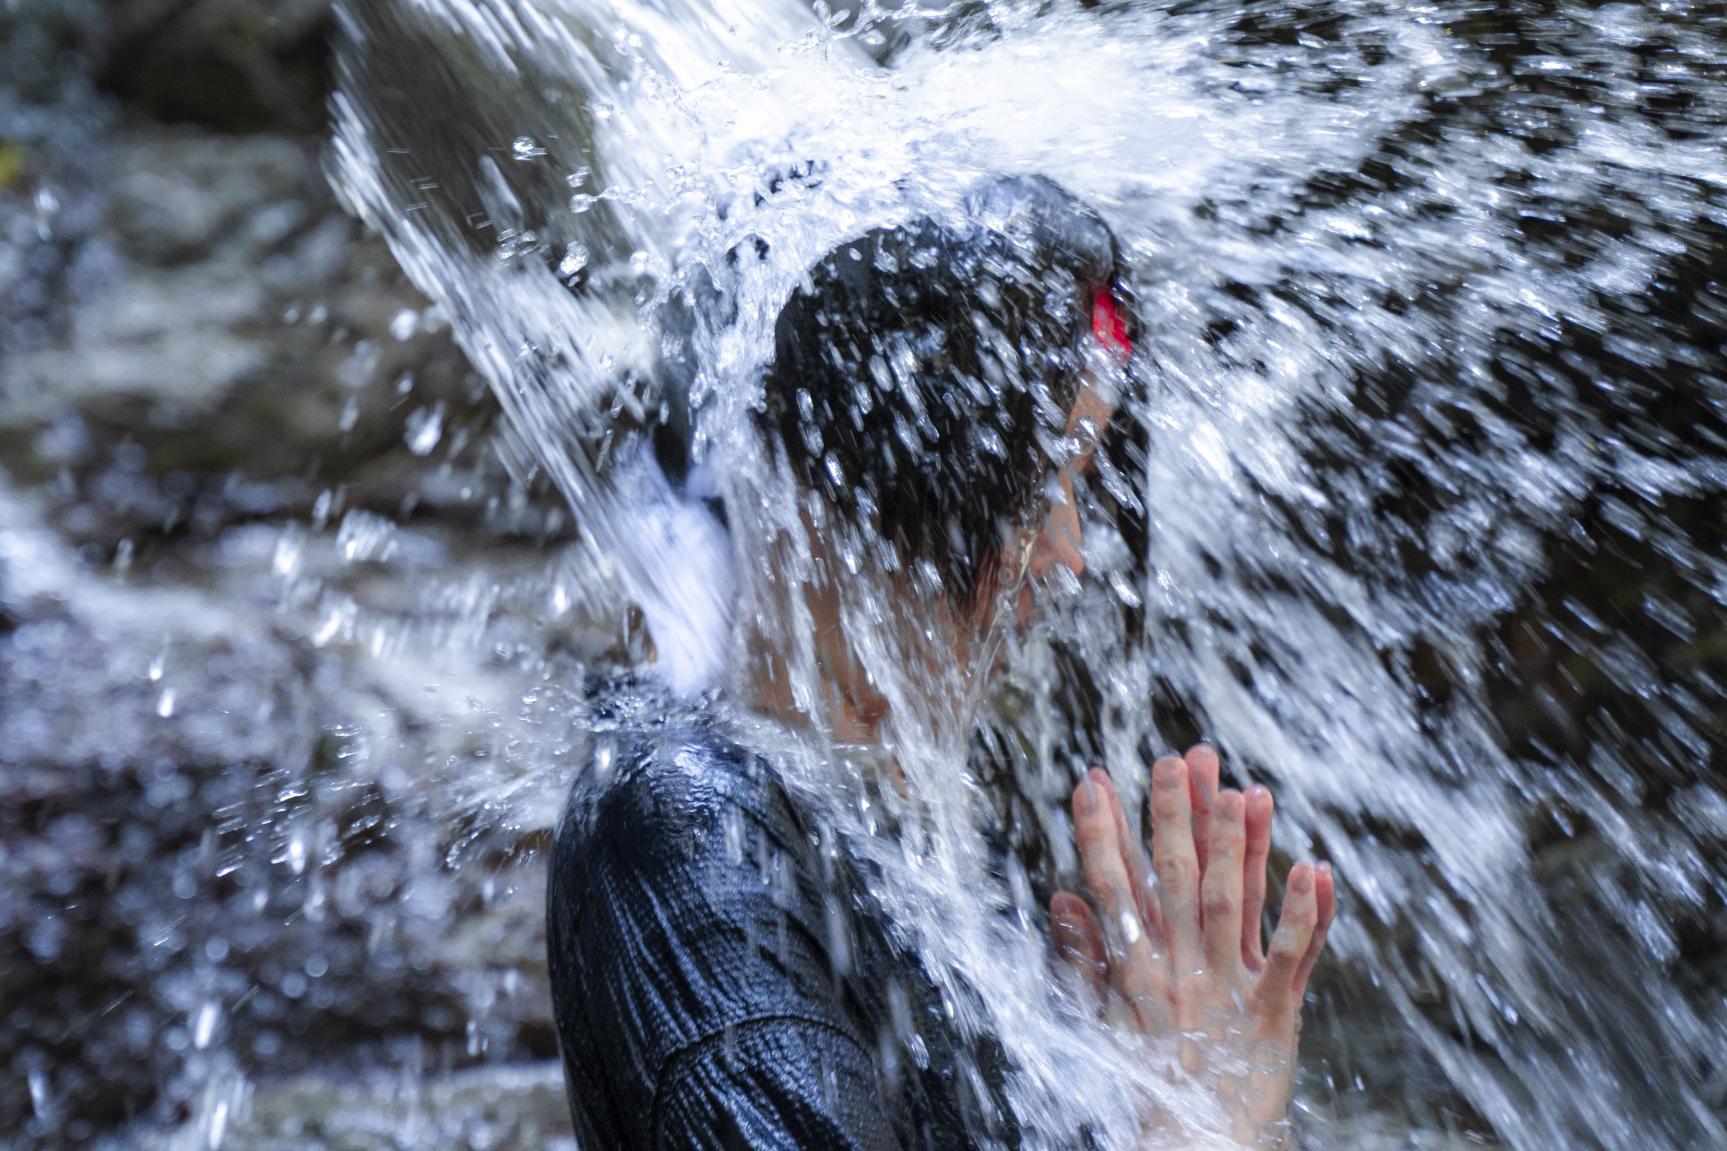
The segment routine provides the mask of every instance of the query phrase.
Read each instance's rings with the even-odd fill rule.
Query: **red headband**
[[[1131,346],[1126,321],[1112,291],[1106,288],[1097,294],[1094,303],[1092,326],[1093,337],[1106,348],[1125,359],[1131,355]]]

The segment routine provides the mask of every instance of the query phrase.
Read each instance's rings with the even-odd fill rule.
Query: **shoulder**
[[[571,1019],[580,1014],[590,1043],[603,1041],[642,1050],[645,1067],[660,1069],[678,1051],[750,1020],[784,1017],[848,1033],[850,1025],[834,987],[835,957],[829,954],[826,909],[839,892],[822,866],[803,811],[794,806],[772,765],[707,728],[666,725],[646,737],[620,742],[615,763],[575,789],[557,834],[548,891],[548,942],[555,997],[564,996]],[[658,1021],[643,1031],[641,1019]]]
[[[670,1132],[684,1110],[704,1122],[712,1108],[730,1108],[750,1095],[720,1052],[732,1036],[761,1031],[768,1047],[816,1028],[826,1045],[857,1043],[831,983],[820,927],[821,894],[807,881],[812,853],[802,819],[768,762],[725,738],[715,725],[675,719],[601,732],[592,769],[575,786],[556,834],[548,890],[548,965],[554,1012],[574,1110],[599,1146],[645,1146],[650,1140],[621,1137],[653,1131],[662,1112]],[[654,1145],[683,1145],[675,1132]]]
[[[553,848],[552,882],[571,903],[583,903],[601,878],[654,884],[663,890],[700,879],[711,885],[717,871],[751,869],[764,847],[777,855],[799,855],[808,847],[805,812],[792,800],[772,765],[700,719],[681,718],[649,728],[637,727],[600,736],[590,769],[573,787],[557,829]]]

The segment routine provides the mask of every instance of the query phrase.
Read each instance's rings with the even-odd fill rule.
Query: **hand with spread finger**
[[[1261,928],[1274,801],[1265,787],[1219,790],[1219,760],[1209,746],[1157,760],[1151,775],[1152,848],[1149,865],[1108,775],[1094,769],[1073,794],[1073,815],[1087,899],[1068,891],[1055,894],[1050,909],[1057,949],[1096,996],[1110,1024],[1153,1036],[1179,1032],[1184,1070],[1214,1083],[1238,1139],[1250,1147],[1279,1143],[1293,1088],[1301,1004],[1335,910],[1335,887],[1329,865],[1298,863],[1289,872],[1277,925],[1267,948]]]

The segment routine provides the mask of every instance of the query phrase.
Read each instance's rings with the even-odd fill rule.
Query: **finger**
[[[1085,900],[1070,892],[1058,892],[1051,898],[1050,911],[1053,936],[1058,956],[1077,976],[1083,985],[1098,999],[1100,1008],[1107,986],[1108,967],[1107,952],[1102,931]]]
[[[1160,953],[1167,953],[1166,933],[1164,928],[1160,897],[1156,885],[1147,880],[1139,894],[1141,917],[1154,949]]]
[[[1075,789],[1072,807],[1083,875],[1091,895],[1105,918],[1103,937],[1110,946],[1110,981],[1117,991],[1139,1009],[1151,1010],[1164,985],[1159,976],[1160,964],[1144,925],[1118,839],[1118,822],[1103,772],[1094,770]]]
[[[1106,801],[1110,803],[1115,817],[1117,839],[1136,899],[1143,902],[1142,897],[1147,888],[1149,870],[1141,842],[1141,833],[1131,826],[1119,794],[1107,772],[1097,769],[1092,776],[1104,790]]]
[[[1309,977],[1323,950],[1328,929],[1335,915],[1336,893],[1334,877],[1329,863],[1320,863],[1315,870],[1316,925],[1307,950],[1297,971],[1293,991],[1294,1002],[1298,1011],[1305,995]]]
[[[1316,919],[1315,872],[1310,865],[1301,862],[1291,869],[1279,919],[1256,994],[1255,1011],[1262,1034],[1284,1037],[1292,1031],[1297,1005],[1293,998],[1293,987],[1298,970],[1310,944]]]
[[[1240,792],[1231,789],[1220,792],[1213,806],[1210,822],[1210,858],[1201,878],[1203,942],[1207,972],[1232,982],[1242,966],[1243,862],[1245,847],[1245,801]]]
[[[1153,866],[1159,885],[1165,941],[1177,980],[1198,971],[1202,960],[1199,923],[1198,896],[1199,871],[1192,833],[1192,816],[1188,766],[1184,760],[1172,756],[1159,759],[1154,765],[1152,796],[1153,822]]]
[[[1270,846],[1270,835],[1275,803],[1270,791],[1262,785],[1255,785],[1245,794],[1245,844],[1241,946],[1243,960],[1248,970],[1258,973],[1264,966],[1263,919],[1267,880],[1266,872]]]
[[[1215,750],[1207,744],[1200,744],[1189,749],[1185,757],[1189,771],[1189,791],[1194,817],[1194,836],[1196,857],[1202,873],[1207,864],[1210,814],[1211,808],[1219,792],[1220,778],[1220,760]]]
[[[1132,826],[1113,780],[1106,771],[1095,769],[1090,776],[1102,789],[1115,817],[1117,841],[1121,848],[1124,866],[1128,873],[1143,926],[1153,942],[1154,950],[1162,946],[1162,916],[1149,877],[1150,870],[1140,835]]]

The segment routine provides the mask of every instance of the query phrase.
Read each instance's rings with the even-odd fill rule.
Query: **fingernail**
[[[1077,815],[1088,816],[1096,811],[1101,798],[1098,786],[1088,773],[1074,793],[1074,808]]]
[[[1153,787],[1166,790],[1182,785],[1185,781],[1185,762],[1170,756],[1156,761],[1153,770]]]
[[[1216,802],[1217,814],[1223,818],[1229,820],[1240,818],[1244,809],[1244,800],[1240,792],[1230,789],[1225,789],[1219,793]]]
[[[1292,892],[1298,894],[1305,894],[1312,890],[1313,884],[1313,871],[1308,865],[1298,864],[1291,871],[1289,886]]]

